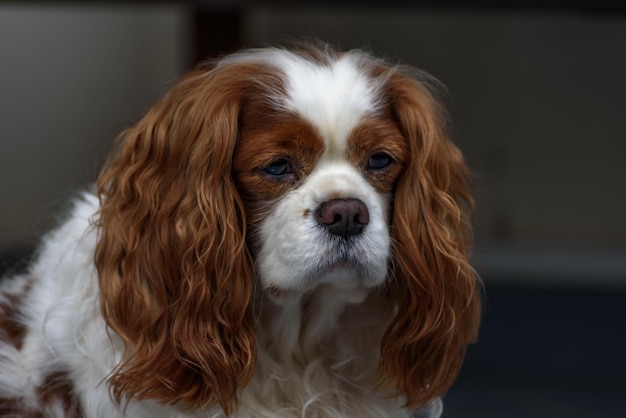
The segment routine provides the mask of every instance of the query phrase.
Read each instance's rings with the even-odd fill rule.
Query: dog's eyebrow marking
[[[361,56],[348,53],[331,62],[318,63],[293,54],[282,54],[274,60],[286,75],[286,96],[283,100],[287,109],[296,113],[314,126],[325,142],[328,153],[337,155],[345,152],[347,139],[350,133],[356,128],[366,115],[379,111],[381,86],[380,82],[373,82],[361,68]]]

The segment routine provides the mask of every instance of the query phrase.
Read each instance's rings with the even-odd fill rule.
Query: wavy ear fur
[[[480,318],[480,302],[478,278],[469,263],[470,221],[473,204],[468,188],[468,174],[461,153],[443,134],[443,111],[424,82],[399,72],[390,74],[387,86],[393,114],[409,146],[409,159],[398,181],[394,197],[391,232],[394,243],[390,295],[398,307],[398,313],[387,330],[383,340],[380,369],[383,382],[390,383],[406,396],[407,406],[416,407],[445,392],[458,374],[467,345],[475,340]]]
[[[122,135],[117,152],[110,159],[98,181],[101,210],[99,216],[99,238],[95,258],[99,279],[102,311],[107,324],[121,339],[126,349],[124,357],[110,378],[111,390],[117,401],[150,398],[162,403],[179,404],[195,408],[219,403],[227,413],[236,401],[236,390],[248,382],[253,373],[256,356],[255,336],[249,306],[253,286],[250,259],[245,245],[246,232],[243,206],[232,180],[231,161],[238,134],[238,116],[243,100],[264,81],[262,69],[250,65],[230,63],[220,68],[200,67],[179,81],[164,99],[153,106],[143,120]]]

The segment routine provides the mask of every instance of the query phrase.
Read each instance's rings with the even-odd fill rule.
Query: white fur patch
[[[284,196],[264,221],[261,228],[262,244],[257,260],[257,268],[266,287],[276,286],[282,289],[306,291],[322,283],[330,283],[343,288],[369,288],[382,284],[386,276],[386,269],[390,243],[387,221],[388,202],[364,179],[347,163],[328,162],[318,166],[299,188]],[[337,242],[329,239],[328,234],[319,226],[314,218],[314,214],[320,204],[328,199],[336,197],[361,199],[368,208],[370,220],[363,233],[350,244],[347,251],[352,258],[359,261],[361,270],[347,269],[325,272],[321,270],[324,264],[340,256]]]
[[[315,127],[329,149],[344,152],[348,135],[356,128],[366,115],[376,113],[380,106],[381,82],[368,78],[364,70],[364,55],[359,52],[347,52],[336,59],[331,59],[328,64],[316,62],[289,51],[278,49],[260,49],[232,55],[221,61],[221,65],[237,62],[249,62],[265,64],[276,67],[286,75],[286,97],[274,97],[276,107],[282,110],[296,113]]]
[[[348,54],[327,66],[316,64],[302,59],[296,60],[286,60],[282,67],[287,76],[287,107],[298,114],[313,125],[317,129],[327,146],[327,150],[344,152],[348,136],[358,125],[366,115],[373,113],[377,110],[377,89],[359,69],[359,62],[356,56]]]

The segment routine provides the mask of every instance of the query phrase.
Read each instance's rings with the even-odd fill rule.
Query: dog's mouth
[[[366,235],[349,240],[337,239],[322,245],[310,245],[308,253],[299,247],[295,248],[296,252],[292,253],[287,246],[280,246],[279,251],[269,251],[258,258],[263,261],[258,266],[259,280],[265,295],[271,300],[288,303],[321,288],[331,289],[339,294],[348,295],[347,299],[358,301],[374,289],[384,284],[387,278],[388,254],[384,240],[378,240]]]
[[[310,275],[315,276],[322,276],[325,274],[335,272],[353,272],[359,275],[367,274],[367,270],[368,270],[358,258],[350,254],[342,254],[332,257],[328,257],[321,261],[321,262],[315,271]]]
[[[365,264],[360,260],[353,256],[344,254],[340,256],[328,257],[312,268],[306,276],[304,282],[305,289],[314,289],[321,285],[326,285],[343,290],[363,290],[370,289],[379,285],[384,281],[385,275],[381,273],[373,267]]]

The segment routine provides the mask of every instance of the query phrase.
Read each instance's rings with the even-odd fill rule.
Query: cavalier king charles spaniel
[[[246,50],[200,66],[182,78],[138,123],[123,133],[92,190],[77,198],[66,222],[46,237],[26,273],[4,280],[0,289],[0,415],[20,417],[385,417],[440,416],[441,398],[457,376],[467,345],[475,340],[480,316],[480,283],[469,262],[470,224],[473,202],[468,190],[468,172],[460,152],[444,135],[444,112],[433,91],[434,78],[411,68],[389,64],[357,50],[340,54],[324,46]]]

